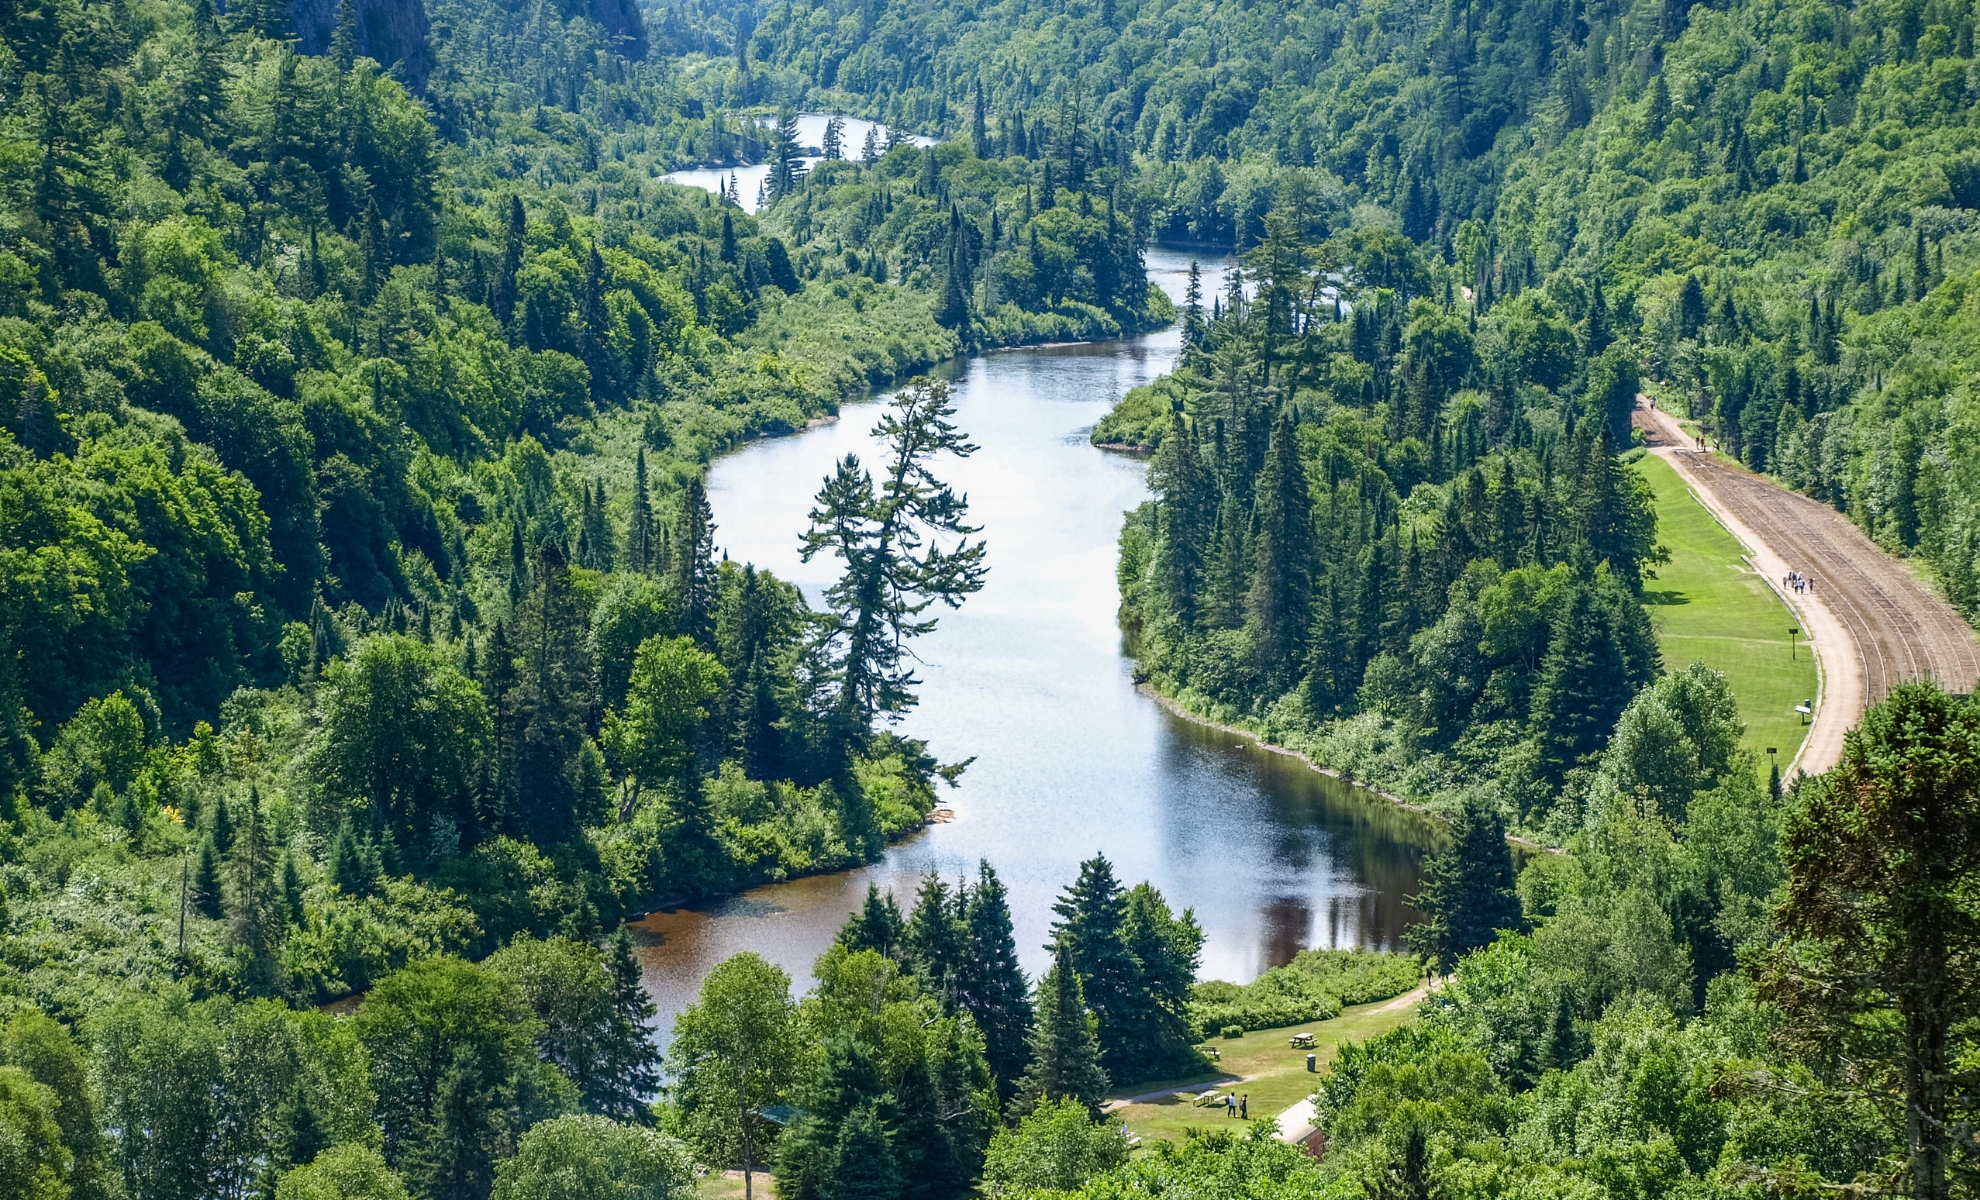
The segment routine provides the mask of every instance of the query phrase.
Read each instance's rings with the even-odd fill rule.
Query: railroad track
[[[1725,525],[1750,548],[1751,560],[1802,619],[1820,658],[1824,693],[1808,738],[1793,765],[1811,774],[1826,770],[1840,758],[1843,733],[1901,682],[1926,677],[1957,693],[1970,693],[1980,679],[1980,641],[1959,613],[1834,509],[1697,449],[1668,415],[1640,407],[1635,417],[1655,452],[1669,460]],[[1796,593],[1782,587],[1781,576],[1797,570],[1814,581],[1813,592]]]

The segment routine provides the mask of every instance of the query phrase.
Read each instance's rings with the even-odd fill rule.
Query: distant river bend
[[[958,423],[982,449],[968,460],[941,462],[939,472],[966,494],[990,547],[988,584],[919,644],[922,700],[903,725],[945,762],[976,756],[957,788],[940,796],[955,817],[893,847],[883,861],[860,870],[757,888],[705,907],[655,913],[636,925],[647,986],[660,1008],[663,1038],[713,965],[741,949],[761,953],[807,984],[810,964],[873,882],[910,904],[917,879],[931,869],[954,881],[987,857],[1008,886],[1024,968],[1035,977],[1045,968],[1051,902],[1091,854],[1105,852],[1125,884],[1151,880],[1176,907],[1192,907],[1207,936],[1202,976],[1245,981],[1309,946],[1400,948],[1427,836],[1424,819],[1301,764],[1176,717],[1135,690],[1117,622],[1116,545],[1123,512],[1146,500],[1145,461],[1092,448],[1087,433],[1124,392],[1168,372],[1180,347],[1176,330],[1105,343],[999,351],[954,366]],[[714,463],[708,481],[721,544],[732,559],[750,561],[800,585],[814,605],[833,574],[832,561],[799,562],[797,539],[821,479],[846,452],[873,461],[874,404],[847,405],[841,421],[780,439],[754,442]],[[1150,276],[1179,300],[1190,256],[1151,250]],[[1204,261],[1208,291],[1226,264]]]

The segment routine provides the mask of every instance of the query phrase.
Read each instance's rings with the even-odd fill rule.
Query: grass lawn
[[[1310,1094],[1321,1076],[1305,1071],[1305,1050],[1292,1050],[1288,1039],[1297,1032],[1314,1033],[1319,1068],[1323,1073],[1342,1043],[1362,1040],[1397,1027],[1412,1017],[1421,991],[1395,999],[1347,1008],[1334,1020],[1250,1032],[1240,1039],[1214,1039],[1210,1044],[1219,1048],[1221,1072],[1189,1079],[1138,1084],[1117,1094],[1140,1094],[1179,1084],[1204,1083],[1229,1074],[1246,1077],[1235,1089],[1249,1094],[1251,1118],[1274,1117]],[[1114,1111],[1145,1141],[1182,1139],[1188,1127],[1213,1128],[1238,1124],[1219,1107],[1196,1108],[1191,1102],[1200,1090],[1190,1089],[1150,1102],[1131,1104]]]
[[[1798,749],[1807,729],[1793,707],[1816,694],[1817,676],[1813,655],[1805,645],[1791,659],[1787,629],[1800,623],[1760,577],[1741,560],[1742,547],[1697,500],[1672,466],[1653,455],[1645,455],[1634,465],[1656,491],[1658,539],[1671,551],[1672,561],[1657,568],[1657,578],[1645,582],[1645,602],[1657,631],[1666,669],[1676,669],[1700,659],[1727,676],[1748,727],[1744,745],[1758,752],[1776,746],[1783,769]]]
[[[699,1200],[741,1200],[744,1196],[744,1182],[739,1171],[725,1172],[710,1172],[701,1178],[698,1184]],[[751,1189],[754,1197],[774,1200],[774,1184],[767,1169],[755,1173]]]

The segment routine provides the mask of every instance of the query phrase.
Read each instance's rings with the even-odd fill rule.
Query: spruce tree
[[[714,556],[713,534],[716,527],[704,487],[699,479],[694,479],[684,489],[672,540],[671,603],[677,634],[690,637],[705,648],[714,649],[713,609],[716,596],[717,572]]]
[[[1462,956],[1492,943],[1499,929],[1521,929],[1523,921],[1520,903],[1513,889],[1516,872],[1498,809],[1474,797],[1468,800],[1453,821],[1450,842],[1426,863],[1422,892],[1410,900],[1426,919],[1408,931],[1407,937],[1412,949],[1436,964],[1440,973],[1448,974]]]
[[[1601,281],[1599,274],[1593,281],[1590,305],[1586,320],[1585,339],[1586,356],[1590,358],[1598,356],[1613,343],[1614,337]]]
[[[1214,480],[1205,465],[1192,428],[1179,407],[1172,414],[1170,430],[1152,461],[1148,482],[1159,498],[1157,564],[1162,593],[1185,632],[1196,626],[1211,540],[1215,532],[1217,494]]]
[[[978,880],[962,899],[962,949],[955,980],[957,1002],[971,1013],[984,1040],[984,1054],[997,1082],[1000,1101],[1010,1100],[1028,1058],[1027,1039],[1033,1016],[1028,983],[1019,964],[1006,888],[986,859],[980,861]]]
[[[232,929],[235,941],[245,955],[250,982],[259,990],[265,991],[274,984],[274,958],[284,928],[283,907],[274,853],[257,791],[251,789],[241,830],[233,851]]]
[[[516,323],[515,310],[518,298],[517,277],[523,262],[526,234],[526,218],[520,195],[512,193],[508,207],[503,249],[493,286],[490,306],[498,320],[513,329]]]
[[[1069,948],[1061,944],[1055,954],[1055,962],[1039,985],[1035,1022],[1029,1039],[1030,1061],[1019,1084],[1012,1106],[1013,1115],[1024,1116],[1043,1102],[1074,1099],[1084,1104],[1093,1120],[1100,1118],[1100,1107],[1109,1086],[1109,1076],[1101,1065],[1095,1018],[1088,1010]]]
[[[220,866],[221,856],[210,833],[202,842],[197,865],[193,877],[190,897],[193,908],[202,916],[216,920],[225,916],[223,889]]]
[[[1632,674],[1614,624],[1608,620],[1592,574],[1584,574],[1573,581],[1552,622],[1548,648],[1535,681],[1530,717],[1531,730],[1538,740],[1544,776],[1558,786],[1570,770],[1589,761],[1604,747],[1618,717],[1635,690],[1631,685]]]
[[[895,1154],[892,1136],[880,1113],[878,1101],[869,1101],[856,1108],[843,1124],[827,1170],[819,1184],[819,1200],[898,1200],[902,1193],[903,1179]]]
[[[1261,672],[1274,696],[1292,685],[1305,658],[1307,632],[1311,619],[1313,540],[1312,507],[1294,422],[1289,412],[1283,416],[1272,433],[1265,466],[1258,479],[1255,513],[1258,532],[1249,600],[1253,649]]]
[[[922,878],[914,908],[909,915],[905,932],[905,942],[908,964],[927,993],[943,1001],[946,1009],[955,1002],[955,978],[963,952],[963,932],[956,904],[951,898],[948,886],[932,871]]]
[[[519,720],[517,758],[515,830],[541,846],[561,843],[578,829],[581,784],[580,769],[592,699],[593,665],[590,658],[587,617],[570,584],[569,570],[557,549],[546,542],[538,554],[535,585],[518,617],[516,636],[520,671],[516,689]]]
[[[1182,312],[1183,320],[1181,334],[1183,347],[1186,351],[1197,346],[1203,335],[1202,285],[1200,268],[1197,260],[1191,259]]]
[[[218,853],[224,856],[232,851],[235,839],[235,830],[230,803],[223,797],[216,800],[210,833]]]
[[[1051,927],[1054,949],[1064,949],[1080,982],[1085,1003],[1097,1017],[1101,1059],[1111,1075],[1120,1080],[1142,1078],[1149,1049],[1144,1039],[1149,1001],[1140,979],[1140,968],[1125,939],[1124,928],[1127,910],[1124,894],[1106,857],[1098,855],[1082,863],[1078,878],[1052,907],[1059,918]]]
[[[282,858],[281,887],[285,916],[290,924],[299,928],[306,923],[305,890],[293,853],[285,852]]]
[[[883,896],[876,884],[870,884],[862,909],[850,915],[835,937],[836,942],[853,951],[871,950],[897,960],[905,957],[905,921],[890,891]]]
[[[491,759],[486,772],[488,823],[499,828],[510,822],[516,810],[524,712],[516,662],[516,651],[505,622],[498,618],[491,632],[480,680],[489,706],[493,734]]]
[[[1122,937],[1138,965],[1144,1027],[1139,1038],[1147,1048],[1150,1072],[1180,1072],[1200,1064],[1200,1058],[1193,1052],[1188,1010],[1205,937],[1191,910],[1174,915],[1160,891],[1145,881],[1128,891]]]
[[[642,446],[636,456],[633,494],[626,541],[625,566],[634,572],[651,573],[654,568],[655,551],[654,530],[645,453]]]
[[[621,1123],[651,1123],[653,1117],[649,1099],[658,1087],[660,1054],[654,1039],[653,1023],[658,1010],[642,985],[640,968],[629,932],[623,923],[613,938],[607,962],[613,981],[613,1008],[610,1031],[603,1050],[603,1086],[599,1111]]]
[[[340,71],[348,72],[352,68],[357,54],[355,20],[353,0],[339,0],[336,11],[336,19],[330,47],[330,56]]]

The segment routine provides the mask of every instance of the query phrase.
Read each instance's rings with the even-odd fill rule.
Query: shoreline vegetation
[[[1087,1200],[1127,1194],[1639,1196],[1898,1191],[1951,1200],[1973,1181],[1980,981],[1980,703],[1908,682],[1868,711],[1824,776],[1762,779],[1737,667],[1667,661],[1645,603],[1664,564],[1655,488],[1624,461],[1644,380],[1727,451],[1921,561],[1960,613],[1980,611],[1980,402],[1958,364],[1980,361],[1980,13],[1969,0],[1443,5],[1172,1],[501,6],[481,0],[0,5],[0,1191],[45,1200],[538,1200],[575,1187],[602,1200],[686,1200],[698,1167],[775,1174],[780,1200]],[[1152,500],[1124,516],[1117,583],[1140,683],[1447,818],[1405,939],[1443,980],[1409,1023],[1341,1048],[1312,1097],[1327,1156],[1223,1131],[1137,1150],[1100,1108],[1111,1083],[1191,1071],[1199,1034],[1335,1010],[1356,978],[1396,985],[1417,959],[1312,953],[1245,986],[1197,980],[1203,937],[1192,912],[1088,859],[1054,905],[1050,971],[1026,978],[995,866],[958,885],[927,876],[907,910],[875,892],[817,963],[810,992],[750,952],[716,965],[660,1062],[625,914],[647,899],[859,864],[923,821],[960,770],[890,728],[915,700],[912,641],[984,584],[985,547],[945,474],[972,450],[930,365],[989,347],[1119,337],[1180,316],[1183,350],[1171,374],[1122,398],[1090,440],[1148,447]],[[787,580],[720,558],[702,472],[717,452],[832,415],[856,389],[907,380],[876,414],[884,454],[835,463],[799,536],[837,572],[816,609]],[[1167,240],[1231,247],[1239,265],[1171,302],[1149,282],[1144,247]],[[799,105],[946,136],[927,149],[877,135],[800,162]],[[672,161],[764,162],[762,211],[659,181]],[[1515,859],[1507,832],[1567,851]],[[362,993],[343,1019],[314,1005]]]

